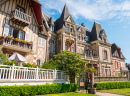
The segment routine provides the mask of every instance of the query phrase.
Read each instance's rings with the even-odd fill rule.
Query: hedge
[[[48,85],[50,84],[42,85],[31,85],[15,86],[0,86],[0,96],[32,96],[37,95],[52,94],[58,93],[69,92],[73,92],[77,90],[78,86],[77,84],[73,83],[71,84],[54,84]]]
[[[130,81],[121,81],[119,82],[105,82],[97,83],[97,87],[95,87],[99,90],[104,89],[117,89],[126,88],[130,88]]]

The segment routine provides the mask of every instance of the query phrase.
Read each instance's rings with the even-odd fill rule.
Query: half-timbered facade
[[[0,48],[3,53],[11,55],[14,53],[12,52],[17,52],[28,58],[28,62],[32,64],[36,64],[38,59],[39,60],[40,60],[39,64],[42,64],[46,59],[46,46],[47,42],[48,34],[45,28],[44,27],[42,15],[41,5],[39,1],[37,0],[1,0],[0,5],[0,36]]]

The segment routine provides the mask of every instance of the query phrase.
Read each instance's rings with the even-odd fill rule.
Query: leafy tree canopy
[[[81,59],[81,55],[79,53],[75,53],[68,51],[61,51],[63,52],[56,54],[58,55],[54,55],[54,57],[56,64],[57,64],[62,67],[60,67],[61,69],[62,70],[67,71],[70,76],[77,76],[87,69],[87,65],[86,67],[87,62],[85,60]]]

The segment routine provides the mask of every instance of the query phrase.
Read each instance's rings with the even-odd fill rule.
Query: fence
[[[0,81],[47,81],[62,80],[69,80],[69,76],[65,74],[67,73],[66,72],[59,70],[46,69],[42,69],[37,67],[38,68],[33,68],[18,66],[16,66],[12,65],[14,66],[4,65],[0,65]]]

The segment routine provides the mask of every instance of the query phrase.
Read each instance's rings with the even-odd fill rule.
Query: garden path
[[[96,95],[103,96],[124,96],[126,95],[122,95],[116,94],[108,93],[96,92]]]

